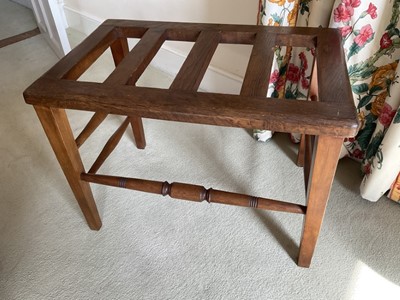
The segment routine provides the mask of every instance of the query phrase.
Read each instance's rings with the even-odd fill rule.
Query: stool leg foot
[[[143,125],[142,120],[142,118],[138,117],[130,117],[130,122],[132,127],[133,133],[135,140],[137,148],[142,149],[143,149],[146,147],[146,143]]]
[[[79,154],[78,149],[76,144],[64,109],[57,109],[40,106],[35,106],[36,112],[52,147],[64,173],[75,196],[89,227],[93,230],[99,230],[102,225],[92,193],[91,189],[88,183],[80,179],[81,173],[85,172],[84,167]]]
[[[320,136],[315,138],[312,162],[307,189],[307,209],[305,217],[298,261],[298,265],[302,267],[309,267],[311,262],[321,227],[331,187],[335,173],[343,139],[335,137]]]

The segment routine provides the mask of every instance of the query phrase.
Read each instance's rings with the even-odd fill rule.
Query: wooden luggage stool
[[[298,261],[298,266],[309,267],[320,230],[343,139],[355,136],[359,127],[351,91],[339,32],[333,29],[311,28],[298,28],[182,23],[121,20],[107,20],[80,44],[28,88],[24,93],[26,103],[33,105],[60,164],[90,228],[98,231],[102,225],[90,187],[89,182],[166,195],[179,199],[220,203],[301,214],[305,216]],[[298,162],[304,166],[307,206],[211,189],[196,185],[155,181],[95,174],[102,164],[115,147],[127,127],[131,124],[137,147],[143,149],[146,143],[142,123],[142,117],[157,119],[253,129],[267,129],[280,132],[302,133],[305,150]],[[313,75],[317,102],[266,98],[274,55],[275,45],[315,48],[318,65]],[[198,92],[201,80],[219,43],[248,44],[253,46],[240,95]],[[169,89],[162,89],[134,86],[165,40],[196,42]],[[89,171],[85,172],[78,149],[108,114],[125,115],[126,119],[110,139]],[[116,68],[103,83],[76,81],[109,46],[111,49]],[[64,109],[75,109],[95,112],[88,124],[75,140]],[[129,52],[127,38],[140,38],[140,42]]]

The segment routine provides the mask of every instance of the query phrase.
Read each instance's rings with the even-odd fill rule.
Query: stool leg
[[[307,209],[303,228],[303,232],[300,245],[300,249],[298,261],[298,265],[302,267],[309,267],[310,265],[319,234],[331,188],[337,165],[341,147],[343,140],[342,138],[326,136],[320,136],[315,138],[312,160],[307,189]]]
[[[299,146],[297,158],[297,166],[302,167],[304,166],[305,152],[305,136],[306,135],[302,134]]]
[[[306,192],[307,192],[308,186],[308,182],[310,178],[310,174],[312,165],[313,155],[313,148],[315,140],[315,136],[308,135],[304,135],[304,156],[303,154],[304,159],[303,166],[304,180]]]
[[[130,121],[133,133],[137,148],[144,149],[146,145],[145,137],[144,132],[143,125],[141,117],[134,116],[130,117]],[[126,38],[119,38],[110,46],[115,65],[117,66],[129,52],[128,42]]]
[[[80,179],[80,175],[84,172],[84,168],[66,114],[64,109],[57,109],[40,106],[35,106],[36,112],[52,147],[71,188],[89,226],[93,230],[99,230],[102,225],[92,193],[92,192],[88,183]]]
[[[142,118],[138,117],[132,117],[134,116],[130,117],[130,121],[134,136],[137,148],[140,149],[144,149],[146,145],[146,143],[144,131],[143,127]]]

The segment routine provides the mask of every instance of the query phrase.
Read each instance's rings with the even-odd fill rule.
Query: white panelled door
[[[66,54],[71,50],[65,28],[65,24],[60,11],[59,0],[31,0],[34,14],[36,18],[38,26],[40,30],[43,34],[48,42],[59,58],[63,57]]]

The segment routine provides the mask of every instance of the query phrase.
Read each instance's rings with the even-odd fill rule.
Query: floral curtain
[[[292,26],[327,27],[338,28],[341,33],[354,100],[361,125],[361,129],[356,137],[345,140],[342,153],[359,161],[364,176],[360,189],[362,197],[371,201],[376,201],[389,190],[388,197],[400,203],[400,82],[399,78],[400,40],[399,18],[400,14],[400,0],[383,1],[375,0],[260,0],[259,24],[273,26]],[[310,83],[311,66],[313,59],[313,49],[282,47],[276,49],[276,59],[271,75],[268,97],[306,99]],[[254,135],[257,140],[264,141],[271,136],[271,132],[255,130]],[[294,141],[299,138],[293,135]]]

